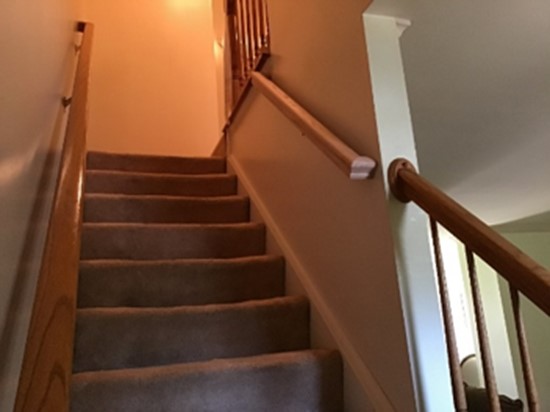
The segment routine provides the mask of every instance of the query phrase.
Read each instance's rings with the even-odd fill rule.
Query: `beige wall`
[[[85,17],[96,24],[96,38],[92,63],[90,102],[90,122],[88,142],[89,149],[117,152],[186,155],[209,155],[221,135],[218,119],[212,7],[209,0],[85,0]]]
[[[62,140],[65,116],[61,104],[61,96],[68,92],[69,74],[74,65],[73,38],[78,2],[68,0],[46,0],[37,2],[3,1],[0,16],[0,208],[0,351],[0,411],[8,411],[12,409],[34,296],[35,285],[40,264]]]
[[[383,392],[397,411],[412,411],[415,406],[398,283],[394,265],[388,213],[386,207],[383,180],[380,170],[371,181],[351,181],[257,92],[252,92],[230,133],[230,160],[255,192],[275,230],[296,258],[298,277],[337,342],[346,344],[340,348],[347,362],[353,357],[353,366],[346,370],[348,377],[362,378],[363,390],[370,391],[371,399]],[[369,2],[363,1],[336,2],[329,0],[305,0],[298,2],[287,0],[268,1],[272,34],[272,56],[268,70],[276,82],[360,153],[379,158],[362,23],[362,13]],[[370,411],[370,406],[353,401],[356,397],[348,397],[346,410],[351,411]]]

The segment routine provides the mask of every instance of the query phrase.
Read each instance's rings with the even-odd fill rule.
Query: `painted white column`
[[[428,412],[442,412],[454,410],[449,369],[431,248],[427,217],[425,213],[412,204],[403,204],[395,200],[389,193],[389,186],[386,181],[386,187],[393,228],[396,260],[407,327],[409,350],[414,363],[413,368],[418,411]],[[392,160],[398,157],[405,157],[415,164],[417,160],[400,48],[399,38],[408,22],[390,17],[371,15],[367,13],[364,17],[364,21],[375,110],[381,154],[381,167],[386,172]]]

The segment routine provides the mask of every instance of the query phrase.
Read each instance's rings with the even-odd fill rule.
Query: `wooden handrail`
[[[80,231],[82,216],[82,200],[85,164],[85,142],[88,83],[93,25],[89,24],[79,24],[78,28],[83,34],[76,74],[70,111],[53,206],[39,278],[14,410],[18,412],[54,411],[65,412],[69,411],[69,398],[72,369],[73,348],[76,311],[76,300],[80,247]]]
[[[388,177],[393,194],[399,200],[403,202],[413,201],[466,245],[473,252],[480,257],[513,286],[546,313],[550,316],[550,272],[521,251],[491,228],[418,174],[412,164],[405,159],[395,159],[389,167]]]
[[[226,10],[228,18],[228,30],[230,34],[232,57],[233,97],[234,101],[233,106],[222,132],[221,147],[226,139],[228,130],[234,120],[253,85],[273,103],[284,115],[292,121],[352,180],[359,180],[369,178],[376,167],[376,162],[371,158],[359,155],[276,85],[259,72],[269,57],[270,49],[270,38],[267,11],[267,5],[265,0],[228,0]],[[213,153],[219,153],[218,147]]]
[[[240,90],[239,94],[236,98],[232,109],[228,117],[225,125],[222,131],[224,134],[232,123],[239,112],[252,86],[252,80],[250,76],[249,76],[243,87]],[[269,53],[262,53],[258,55],[258,56],[254,64],[254,71],[260,71],[264,66],[270,56]]]
[[[339,168],[343,170],[350,179],[357,180],[369,178],[376,166],[376,162],[372,159],[365,156],[361,156],[354,151],[305,109],[295,101],[274,83],[259,72],[253,72],[251,76],[253,85],[285,115],[290,120],[296,124]]]

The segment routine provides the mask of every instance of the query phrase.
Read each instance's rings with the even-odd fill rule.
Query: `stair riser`
[[[184,200],[168,199],[130,199],[119,197],[112,199],[100,198],[88,196],[85,201],[84,218],[85,222],[127,222],[162,223],[235,223],[248,221],[249,213],[249,207],[248,200],[244,198],[224,200],[215,199],[209,200],[198,200],[188,199]]]
[[[78,302],[79,307],[160,307],[186,305],[199,305],[217,303],[226,303],[276,297],[284,294],[284,261],[280,258],[272,258],[258,260],[250,259],[234,262],[223,262],[207,261],[198,263],[128,264],[82,264],[80,268]]]
[[[310,350],[309,305],[305,297],[284,297],[284,262],[282,258],[265,255],[265,226],[249,222],[249,199],[237,195],[237,177],[225,174],[226,166],[224,158],[179,158],[167,156],[127,155],[90,152],[87,158],[84,215],[81,243],[81,258],[73,367],[75,372],[71,380],[71,412],[149,412],[153,411],[174,412],[343,412],[342,361],[336,351]]]
[[[188,196],[227,196],[236,194],[237,186],[235,177],[226,175],[207,177],[194,177],[158,176],[146,175],[148,176],[121,173],[87,172],[86,177],[86,193],[105,193],[159,195]]]
[[[164,156],[155,156],[133,155],[116,154],[93,152],[89,152],[87,156],[87,168],[98,170],[113,170],[168,173],[195,174],[224,173],[226,168],[225,162],[225,158],[183,158]]]
[[[275,411],[294,412],[342,412],[342,367],[341,360],[337,353],[332,352],[293,361],[288,360],[293,354],[272,355],[274,360],[269,360],[270,355],[251,360],[243,359],[232,361],[216,360],[210,365],[180,365],[167,368],[152,368],[133,374],[129,371],[78,374],[72,379],[71,412],[95,412],[99,411],[120,412],[149,412],[153,411],[180,412],[214,411],[219,412],[271,412]]]
[[[307,300],[300,298],[278,298],[271,300],[254,301],[242,304],[211,305],[199,307],[184,307],[160,309],[79,309],[77,317],[74,368],[74,372],[114,369],[132,368],[175,363],[192,362],[221,358],[249,356],[261,354],[305,349],[309,347],[309,312]],[[117,337],[106,345],[105,336]]]
[[[117,225],[91,224],[83,224],[82,238],[81,259],[134,259],[149,260],[191,258],[226,258],[265,254],[265,231],[262,225],[223,225],[211,226],[191,225],[187,227],[179,225]]]

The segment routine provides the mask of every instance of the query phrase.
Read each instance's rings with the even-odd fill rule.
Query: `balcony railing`
[[[251,73],[258,67],[263,56],[269,55],[270,49],[270,39],[267,9],[267,5],[265,0],[227,0],[228,27],[231,45],[231,59],[233,91],[233,104],[235,104],[243,93],[249,81]]]
[[[419,175],[410,162],[404,159],[397,159],[391,164],[388,176],[393,194],[401,202],[414,202],[430,216],[430,221],[444,326],[445,330],[455,405],[456,411],[467,411],[468,409],[454,330],[447,286],[439,240],[438,225],[443,226],[464,244],[472,297],[477,332],[488,404],[492,412],[498,412],[502,410],[499,398],[478,280],[475,266],[474,253],[482,259],[507,281],[509,285],[522,370],[524,379],[528,407],[530,412],[537,412],[541,410],[521,315],[519,293],[523,295],[550,316],[550,272],[538,264],[484,223]]]

